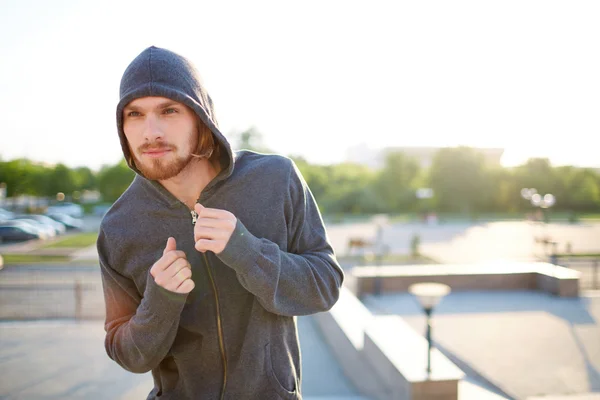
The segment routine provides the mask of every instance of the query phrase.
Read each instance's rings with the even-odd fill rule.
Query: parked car
[[[48,207],[46,213],[51,214],[59,213],[68,215],[75,218],[82,218],[84,214],[83,207],[77,204],[72,203],[68,202],[62,202],[64,203],[59,203]]]
[[[83,229],[84,225],[82,219],[74,218],[68,215],[59,213],[53,213],[51,214],[45,214],[50,218],[63,224],[66,226],[67,230],[76,229]]]
[[[2,208],[0,208],[0,221],[8,220],[12,218],[14,215],[15,214],[11,212]]]
[[[56,232],[53,227],[37,221],[33,219],[23,218],[13,218],[12,220],[4,221],[3,224],[6,224],[12,222],[19,222],[24,224],[29,225],[39,231],[44,233],[46,238],[51,238],[56,236]]]
[[[66,226],[62,223],[44,215],[34,214],[23,214],[21,215],[17,215],[12,218],[14,219],[32,219],[38,222],[48,226],[52,227],[57,235],[66,233]]]
[[[19,241],[24,241],[34,239],[44,239],[47,237],[45,233],[35,229],[36,228],[25,223],[21,223],[18,221],[14,221],[12,222],[6,222],[0,224],[0,242]]]

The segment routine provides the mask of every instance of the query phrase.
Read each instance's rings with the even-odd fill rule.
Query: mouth
[[[153,158],[158,158],[163,156],[171,151],[170,149],[153,149],[155,150],[150,150],[143,152],[144,155]]]

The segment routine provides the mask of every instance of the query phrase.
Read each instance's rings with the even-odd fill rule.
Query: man
[[[217,126],[212,103],[191,63],[183,57],[165,49],[150,47],[133,60],[123,75],[117,112],[118,130],[125,159],[136,174],[135,180],[104,217],[99,233],[98,246],[106,306],[106,353],[126,370],[137,373],[152,371],[154,386],[148,399],[301,399],[301,363],[295,316],[327,311],[337,301],[343,276],[327,237],[319,211],[309,189],[292,161],[286,157],[243,151],[234,153]]]

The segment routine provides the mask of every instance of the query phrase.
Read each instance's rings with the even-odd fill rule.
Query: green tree
[[[578,168],[571,166],[562,166],[555,168],[555,173],[556,181],[553,193],[557,200],[557,208],[575,211],[592,211],[600,208],[600,189],[597,183],[597,175],[593,170]]]
[[[239,149],[245,149],[255,151],[261,153],[271,153],[270,149],[264,144],[264,138],[262,133],[258,131],[256,127],[253,126],[243,131],[232,134],[232,144],[234,148]]]
[[[326,168],[329,186],[326,197],[323,200],[323,207],[327,212],[334,213],[343,213],[360,214],[381,212],[383,206],[375,190],[374,185],[376,177],[376,173],[369,168],[364,166],[352,163],[340,163],[342,164],[331,165]]]
[[[77,188],[75,178],[73,171],[63,164],[60,163],[55,166],[53,171],[49,174],[48,179],[49,187],[55,193],[61,192],[70,197]]]
[[[465,147],[439,149],[433,159],[429,176],[430,185],[433,190],[437,204],[442,211],[460,211],[469,214],[481,210],[487,199],[489,187],[483,157],[471,148]]]
[[[96,188],[97,184],[96,175],[90,168],[86,167],[80,167],[73,170],[74,177],[76,189],[81,191],[86,190],[92,190]]]
[[[377,176],[375,184],[375,190],[376,194],[380,199],[387,212],[400,212],[413,209],[417,200],[415,196],[415,187],[414,183],[420,172],[418,163],[414,159],[407,157],[403,152],[391,152],[386,154],[383,168]]]
[[[98,188],[102,196],[104,201],[113,202],[118,199],[121,195],[129,186],[135,176],[135,172],[130,169],[124,159],[120,162],[112,166],[103,167],[100,171],[97,178]]]

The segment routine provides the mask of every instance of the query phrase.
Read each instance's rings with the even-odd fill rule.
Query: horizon
[[[112,0],[99,4],[76,0],[64,0],[52,4],[39,0],[4,0],[0,17],[0,35],[11,39],[0,43],[5,62],[0,65],[0,104],[5,112],[0,115],[2,159],[26,158],[35,161],[99,169],[101,165],[113,165],[122,158],[114,117],[121,75],[131,60],[149,45],[169,48],[189,58],[198,68],[213,99],[221,130],[226,137],[254,126],[264,136],[264,144],[278,154],[301,156],[313,164],[343,163],[351,147],[468,147],[505,149],[502,164],[506,167],[520,165],[530,158],[549,158],[553,165],[600,168],[592,138],[600,133],[600,119],[596,118],[600,107],[600,53],[591,51],[600,44],[600,4],[589,0],[576,3],[537,0],[526,2],[481,3],[474,0],[428,4],[373,4],[309,1],[300,6],[262,0],[251,4],[225,1],[219,3],[174,1],[167,6],[155,0],[122,3]]]

